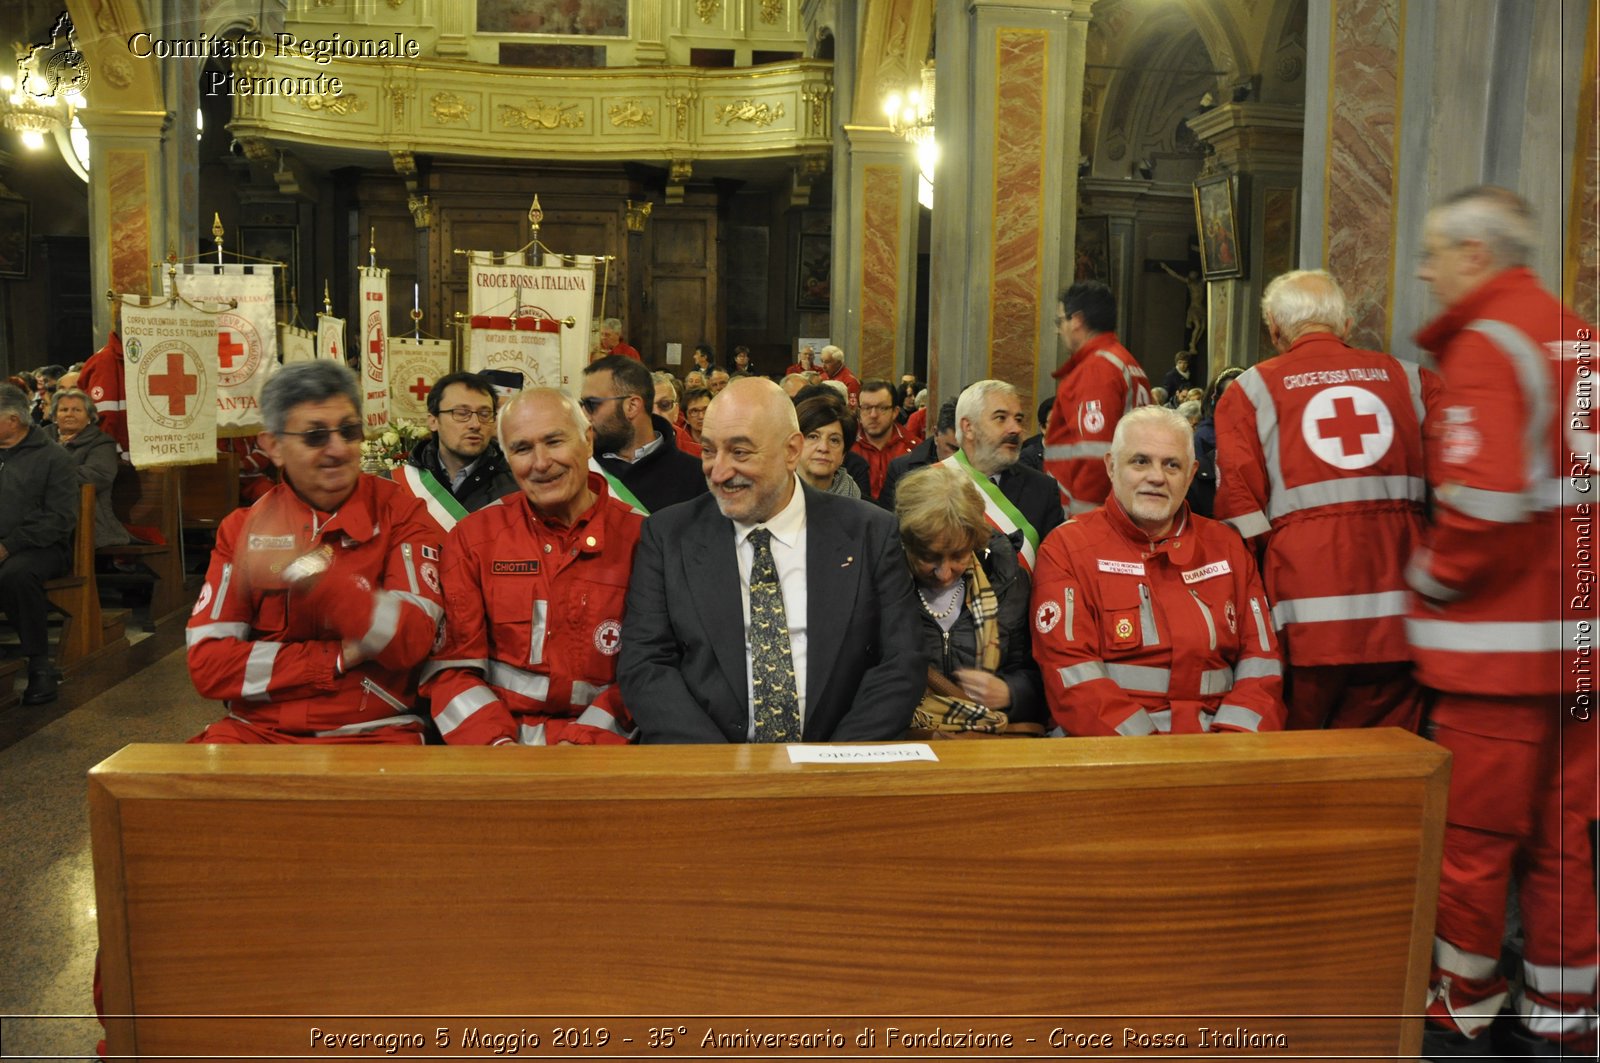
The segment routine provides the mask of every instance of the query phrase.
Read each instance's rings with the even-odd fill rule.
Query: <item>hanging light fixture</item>
[[[934,135],[935,65],[931,58],[921,68],[919,84],[902,93],[893,91],[884,99],[883,108],[890,131],[912,144],[919,172],[918,201],[931,210],[934,174],[939,155],[939,149]]]
[[[64,12],[52,28],[49,42],[44,44],[17,44],[15,72],[0,73],[0,127],[18,134],[24,146],[30,150],[42,149],[51,137],[71,148],[70,136],[75,124],[75,111],[84,105],[84,92],[89,79],[87,63],[76,45],[75,32],[69,16]]]

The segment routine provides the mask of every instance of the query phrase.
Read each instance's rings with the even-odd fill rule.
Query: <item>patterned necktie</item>
[[[747,631],[750,644],[754,699],[755,741],[762,743],[798,742],[803,740],[787,620],[779,581],[770,547],[771,531],[765,528],[757,528],[748,535],[754,552],[750,578],[750,604]]]

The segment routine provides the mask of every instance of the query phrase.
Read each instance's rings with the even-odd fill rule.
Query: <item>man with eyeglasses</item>
[[[870,474],[870,500],[878,500],[882,493],[890,461],[912,451],[915,445],[904,433],[897,421],[898,408],[894,388],[887,380],[873,379],[861,385],[858,399],[859,433],[853,450],[867,460]]]
[[[652,374],[655,385],[654,413],[672,424],[679,449],[698,459],[702,449],[687,427],[682,410],[682,399],[683,383],[670,373],[659,371]]]
[[[393,478],[426,503],[434,519],[447,531],[461,518],[516,490],[516,482],[494,435],[498,397],[490,380],[478,373],[454,372],[438,379],[427,397],[428,425],[433,437],[415,447],[404,465],[394,470]]]
[[[698,461],[678,448],[673,424],[652,410],[657,384],[642,363],[611,354],[585,367],[579,401],[596,433],[590,467],[605,477],[613,494],[643,514],[652,513],[664,507],[696,497],[707,490]]]
[[[282,473],[282,481],[251,507],[235,511],[219,525],[215,549],[187,629],[188,665],[200,695],[224,700],[228,713],[191,741],[206,743],[262,743],[371,742],[422,744],[424,720],[412,711],[417,692],[417,667],[433,646],[443,618],[439,559],[443,533],[422,502],[391,481],[360,473],[363,430],[358,379],[343,365],[317,360],[283,367],[261,391],[262,447]]]

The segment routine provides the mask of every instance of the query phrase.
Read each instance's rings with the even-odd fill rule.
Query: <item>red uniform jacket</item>
[[[1235,527],[1258,551],[1276,625],[1283,634],[1286,658],[1294,665],[1331,665],[1409,660],[1403,621],[1410,602],[1404,569],[1421,536],[1427,482],[1421,429],[1427,412],[1437,406],[1440,384],[1437,375],[1384,354],[1350,348],[1329,332],[1316,332],[1301,338],[1287,351],[1248,370],[1224,396],[1216,412],[1218,483],[1214,515]]]
[[[1135,357],[1120,345],[1114,333],[1101,333],[1088,341],[1053,374],[1059,384],[1045,433],[1045,471],[1053,475],[1060,485],[1064,510],[1069,517],[1100,506],[1111,493],[1104,462],[1117,423],[1125,413],[1150,401],[1150,383]]]
[[[460,520],[445,543],[444,584],[449,611],[443,647],[425,667],[423,688],[445,741],[466,744],[594,744],[627,742],[636,731],[615,687],[615,667],[620,645],[624,600],[643,517],[610,495],[603,477],[591,472],[587,480],[598,501],[569,528],[544,521],[522,495],[510,495]]]
[[[1594,522],[1593,464],[1596,450],[1594,330],[1542,289],[1531,270],[1507,269],[1462,298],[1418,333],[1418,344],[1435,353],[1444,384],[1441,411],[1427,437],[1435,489],[1434,521],[1407,574],[1420,598],[1407,624],[1421,682],[1440,690],[1494,696],[1574,693],[1581,678],[1592,675],[1595,584],[1592,561]]]
[[[927,409],[925,407],[913,411],[903,426],[905,434],[913,444],[922,442],[926,436]]]
[[[97,407],[98,427],[116,440],[119,451],[125,460],[129,446],[126,407],[125,371],[122,345],[118,334],[114,331],[109,334],[107,342],[86,361],[77,383],[78,388],[88,394]]]
[[[1048,703],[1057,723],[1070,735],[1101,736],[1283,729],[1281,660],[1263,589],[1249,549],[1229,527],[1182,510],[1168,537],[1153,544],[1112,498],[1100,509],[1063,524],[1048,536],[1039,552],[1032,595],[1035,655],[1043,672]]]
[[[911,452],[915,447],[915,441],[906,437],[901,427],[896,423],[891,429],[890,437],[881,448],[871,443],[864,433],[858,434],[853,450],[867,460],[870,474],[871,497],[875,501],[882,493],[890,461]]]
[[[442,533],[419,502],[388,481],[363,474],[352,496],[319,528],[317,514],[284,483],[276,486],[251,507],[231,513],[220,525],[208,573],[187,627],[188,665],[200,695],[225,700],[230,714],[261,727],[303,737],[337,738],[388,730],[420,730],[422,719],[410,714],[416,691],[416,666],[427,656],[443,614],[438,563]],[[321,545],[332,549],[332,564],[308,590],[289,589],[278,574],[284,564]],[[365,659],[346,668],[340,650],[344,640],[360,642]]]
[[[639,351],[624,341],[619,340],[615,347],[609,352],[601,352],[627,357],[637,361],[642,361],[642,357]]]
[[[824,369],[818,369],[823,380],[837,380],[844,384],[848,393],[848,405],[853,408],[857,406],[861,383],[847,367],[842,364],[837,373],[830,374]]]

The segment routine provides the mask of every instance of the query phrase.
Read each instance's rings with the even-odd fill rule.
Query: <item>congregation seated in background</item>
[[[928,683],[913,726],[934,730],[1000,732],[1010,724],[1045,722],[1044,692],[1029,633],[1030,581],[1007,537],[989,526],[979,493],[967,477],[955,469],[937,465],[914,472],[899,486],[894,509],[901,541],[916,588],[922,654],[930,661]]]
[[[93,533],[95,547],[123,545],[131,541],[132,536],[114,513],[112,488],[121,465],[115,440],[98,428],[98,414],[92,401],[86,393],[75,389],[58,389],[54,394],[50,424],[44,431],[71,454],[79,482],[94,484],[96,509]]]

